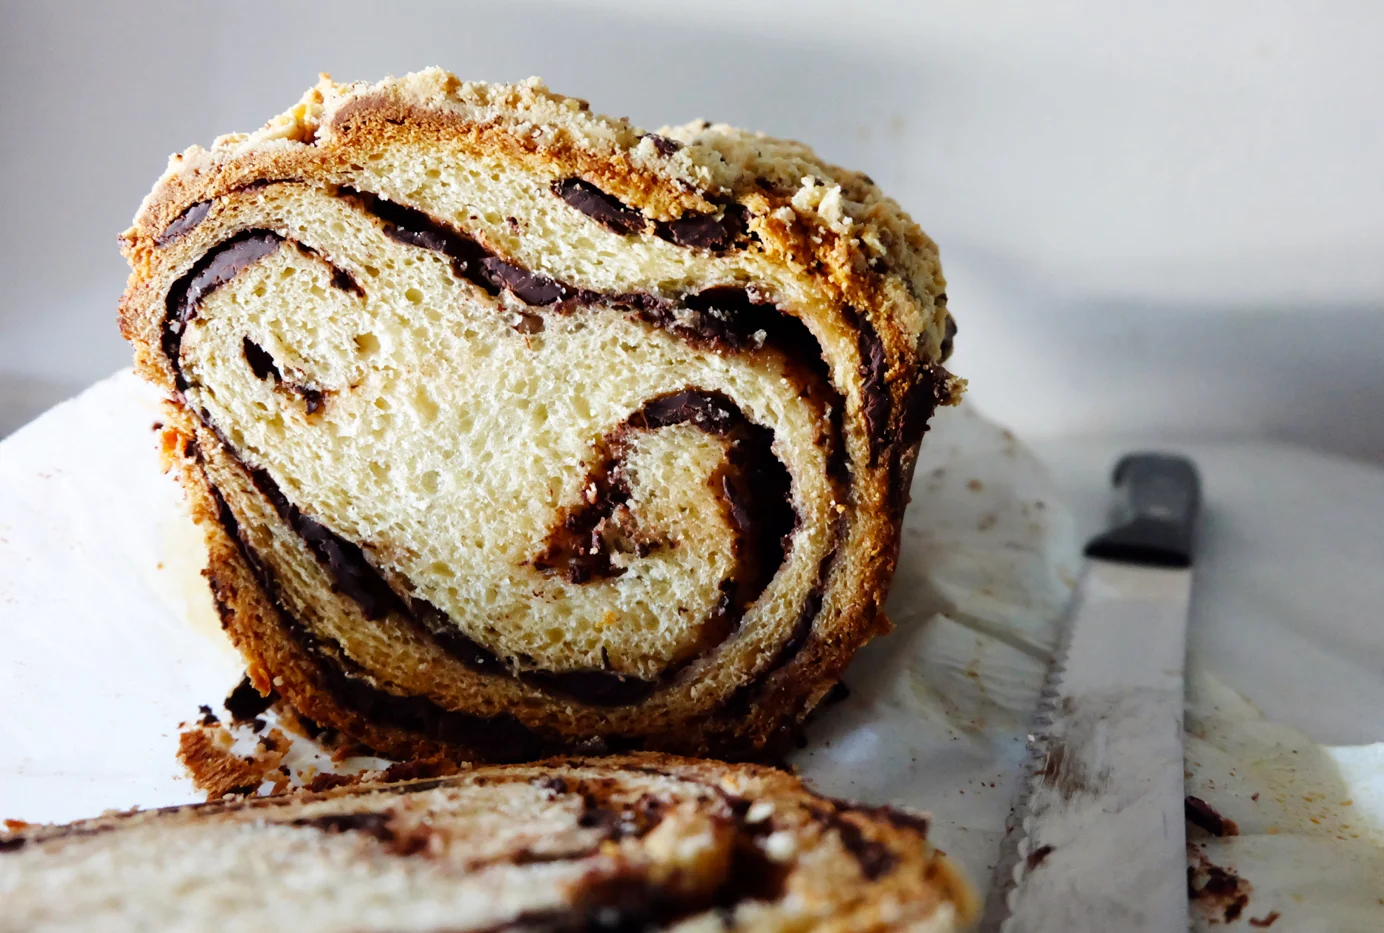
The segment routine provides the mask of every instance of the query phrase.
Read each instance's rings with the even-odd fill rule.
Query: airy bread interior
[[[833,505],[819,433],[820,410],[802,402],[793,364],[771,350],[727,359],[608,307],[548,316],[541,332],[527,333],[513,326],[527,307],[507,292],[494,297],[453,274],[446,256],[381,237],[378,221],[339,199],[293,184],[242,194],[242,210],[228,209],[193,233],[208,248],[247,224],[299,234],[315,252],[280,247],[207,297],[181,340],[188,401],[206,412],[245,460],[268,471],[288,499],[338,534],[365,547],[373,563],[410,581],[417,594],[445,612],[465,633],[497,654],[555,672],[608,664],[616,671],[649,678],[685,655],[717,600],[731,564],[730,532],[708,483],[725,454],[718,440],[688,426],[638,433],[627,461],[637,532],[663,544],[635,562],[617,554],[615,562],[637,571],[575,585],[533,567],[561,511],[582,502],[588,475],[606,453],[594,444],[648,399],[693,387],[731,397],[752,422],[774,425],[773,453],[789,468],[799,526],[783,567],[743,623],[750,639],[763,618],[789,625],[826,551]],[[674,288],[681,294],[750,279],[774,296],[766,269],[753,276],[737,259],[700,258],[662,240],[625,251],[602,241],[619,239],[547,192],[542,178],[454,172],[469,185],[435,180],[438,152],[394,152],[412,171],[368,176],[373,187],[448,218],[495,244],[512,239],[505,217],[516,217],[520,243],[547,247],[528,259],[553,279],[612,294]],[[389,645],[356,659],[374,671],[417,666]],[[267,354],[283,378],[257,378],[246,356],[246,340]],[[323,394],[322,408],[313,412],[285,383]],[[363,295],[331,285],[338,269],[360,283]],[[334,639],[351,642],[355,632],[327,629]]]

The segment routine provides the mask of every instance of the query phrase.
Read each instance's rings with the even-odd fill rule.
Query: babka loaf
[[[0,931],[338,931],[636,931],[677,927],[684,930],[956,930],[975,916],[974,896],[946,858],[927,844],[924,819],[885,808],[861,808],[814,796],[790,775],[774,770],[648,755],[482,768],[453,777],[261,798],[241,798],[166,810],[123,813],[65,826],[35,827],[0,836]]]
[[[208,536],[211,587],[255,685],[389,757],[448,755],[460,760],[527,760],[561,751],[660,750],[744,758],[786,733],[834,684],[854,651],[889,625],[882,614],[917,447],[936,404],[953,401],[961,386],[942,367],[953,334],[934,245],[866,176],[823,164],[804,146],[704,123],[648,134],[531,82],[510,86],[464,83],[436,69],[370,86],[323,83],[262,130],[176,155],[122,240],[133,270],[120,315],[140,372],[169,393],[168,443]]]

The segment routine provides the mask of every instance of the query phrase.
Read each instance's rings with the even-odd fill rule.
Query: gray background
[[[172,152],[231,130],[250,130],[293,103],[321,70],[348,81],[438,64],[470,79],[513,80],[540,73],[553,87],[650,127],[704,116],[807,140],[829,159],[868,171],[940,242],[960,331],[955,367],[984,411],[1031,437],[1086,435],[1284,440],[1384,460],[1384,160],[1384,3],[1275,0],[1147,3],[702,2],[692,5],[624,1],[380,4],[361,2],[55,2],[0,0],[0,205],[0,435],[129,360],[113,319],[126,272],[115,241]]]

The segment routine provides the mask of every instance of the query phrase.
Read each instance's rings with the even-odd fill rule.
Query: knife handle
[[[1192,566],[1195,526],[1200,506],[1201,495],[1199,474],[1192,461],[1182,456],[1157,453],[1141,452],[1125,455],[1116,465],[1112,479],[1116,495],[1111,515],[1111,527],[1088,542],[1084,551],[1087,557],[1119,562],[1178,568]]]

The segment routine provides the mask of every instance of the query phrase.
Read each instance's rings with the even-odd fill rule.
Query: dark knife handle
[[[1085,550],[1086,557],[1155,566],[1182,568],[1192,565],[1195,528],[1201,500],[1200,478],[1193,461],[1181,456],[1157,453],[1142,452],[1125,455],[1116,465],[1112,480],[1116,494],[1111,516],[1111,528],[1088,541]]]

